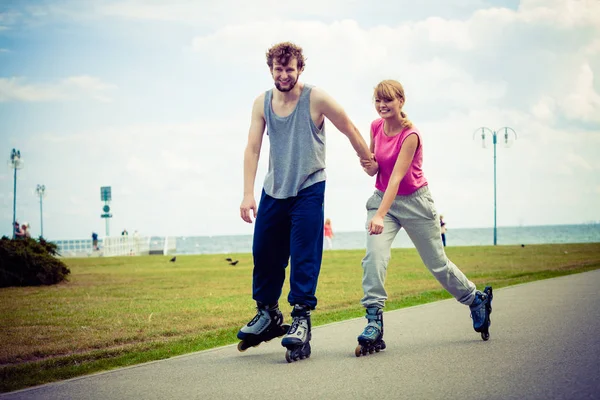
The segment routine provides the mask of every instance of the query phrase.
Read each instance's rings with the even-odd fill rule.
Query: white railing
[[[98,241],[98,250],[93,249],[92,240],[58,240],[56,242],[59,247],[59,251],[62,257],[81,257],[104,256],[108,257],[115,256],[133,256],[153,254],[174,254],[176,251],[176,237],[155,237],[131,235],[133,236],[126,236],[104,237]]]
[[[58,245],[58,249],[60,256],[65,257],[85,257],[92,254],[93,248],[93,244],[91,239],[85,239],[81,240],[61,240],[51,241]],[[102,246],[102,240],[99,240],[98,246]]]
[[[121,256],[128,255],[132,256],[137,255],[148,255],[150,252],[150,237],[132,236],[118,236],[114,237],[103,237],[103,244],[99,251],[101,251],[103,256]]]

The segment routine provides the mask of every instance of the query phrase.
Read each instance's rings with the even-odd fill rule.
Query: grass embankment
[[[252,259],[250,254],[235,254],[240,263],[233,267],[224,260],[225,255],[178,256],[175,263],[162,256],[74,259],[65,260],[72,273],[69,282],[47,287],[8,288],[0,289],[0,389],[4,392],[95,372],[164,358],[233,343],[238,329],[254,315],[254,304],[251,298]],[[600,243],[580,244],[447,248],[448,255],[481,290],[485,284],[500,287],[600,268]],[[362,316],[364,311],[360,306],[363,250],[325,252],[318,289],[319,306],[313,316],[313,324],[317,325]],[[387,311],[450,297],[425,268],[414,249],[393,249],[386,286],[389,297]],[[288,321],[290,308],[286,303],[287,281],[280,303]]]

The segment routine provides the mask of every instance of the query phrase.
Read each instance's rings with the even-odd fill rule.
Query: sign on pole
[[[103,207],[103,214],[101,214],[101,218],[104,218],[106,223],[106,236],[109,237],[109,218],[112,218],[112,214],[110,214],[110,207],[108,203],[112,200],[111,191],[111,186],[106,186],[101,188],[101,201],[103,201],[106,203]]]

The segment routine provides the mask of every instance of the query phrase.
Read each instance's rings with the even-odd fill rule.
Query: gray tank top
[[[270,144],[270,154],[268,170],[264,183],[264,190],[269,196],[279,199],[283,199],[295,196],[303,189],[326,179],[325,166],[326,153],[325,148],[325,124],[321,129],[317,128],[311,117],[310,110],[310,94],[313,87],[305,84],[295,109],[288,117],[277,116],[272,109],[273,88],[265,93],[264,112]]]

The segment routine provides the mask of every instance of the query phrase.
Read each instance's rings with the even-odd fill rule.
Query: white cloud
[[[282,16],[311,17],[330,16],[338,14],[340,9],[354,9],[360,2],[356,0],[333,0],[326,2],[318,0],[305,0],[300,3],[278,2],[271,0],[258,0],[251,2],[232,0],[225,0],[210,2],[196,2],[184,0],[175,0],[167,2],[158,2],[150,0],[120,0],[118,1],[102,1],[93,3],[92,7],[96,15],[134,20],[140,20],[161,21],[194,24],[222,25],[224,20],[228,23],[235,23],[250,20],[268,20]],[[72,6],[69,2],[67,5],[56,5],[49,7],[53,12],[73,15]]]
[[[579,73],[573,85],[572,91],[564,98],[564,102],[561,103],[567,117],[573,119],[600,123],[600,95],[594,90],[594,74],[589,64],[586,63],[580,67]]]
[[[535,23],[558,24],[559,27],[566,28],[577,26],[593,26],[598,27],[600,23],[600,2],[593,0],[521,0],[519,8],[519,18],[523,21],[529,23]]]
[[[537,119],[552,123],[555,119],[556,115],[556,101],[551,97],[547,96],[543,96],[532,108],[531,112]]]
[[[43,182],[49,189],[48,212],[57,218],[47,224],[53,237],[87,237],[93,228],[101,232],[99,186],[113,186],[113,226],[158,235],[178,235],[251,233],[253,226],[244,224],[237,215],[242,189],[242,161],[252,99],[271,85],[264,57],[267,48],[278,41],[292,40],[303,46],[308,60],[302,80],[322,87],[341,103],[365,136],[374,114],[371,98],[373,87],[380,79],[395,78],[402,82],[407,92],[407,113],[424,135],[425,171],[439,209],[452,221],[453,227],[489,226],[492,213],[492,145],[483,150],[471,136],[477,127],[513,126],[519,137],[510,149],[498,145],[499,225],[562,223],[600,219],[585,188],[599,188],[600,162],[596,161],[600,145],[598,93],[595,69],[600,63],[600,24],[596,24],[596,3],[522,1],[518,9],[484,8],[465,17],[441,18],[438,13],[409,21],[396,8],[407,7],[407,2],[352,3],[335,14],[336,1],[315,9],[319,15],[293,11],[298,4],[212,2],[206,4],[178,1],[167,3],[134,1],[57,4],[54,15],[90,15],[116,22],[107,29],[147,29],[134,40],[111,30],[136,57],[144,52],[135,45],[147,46],[158,68],[139,69],[139,59],[119,57],[119,74],[134,70],[127,76],[113,75],[115,66],[104,58],[95,60],[101,73],[68,78],[43,84],[20,78],[0,78],[0,101],[22,101],[15,105],[34,121],[44,105],[33,108],[26,101],[90,99],[109,100],[117,88],[105,82],[119,82],[119,101],[84,111],[79,119],[74,103],[52,115],[52,126],[27,124],[20,138],[22,122],[13,124],[16,134],[0,144],[20,147],[29,160],[22,174],[24,188]],[[333,220],[337,230],[360,230],[364,223],[364,202],[372,190],[373,180],[362,174],[348,140],[329,125],[326,212]],[[265,137],[256,183],[257,198],[266,172],[268,142]],[[37,210],[34,196],[19,213],[32,221]],[[98,40],[99,54],[110,54],[112,42]],[[387,11],[376,18],[364,17],[373,6]],[[460,1],[463,7],[476,7],[482,1]],[[3,174],[0,180],[9,191],[11,177]],[[181,36],[180,26],[189,28],[186,42]],[[559,186],[565,194],[548,198]],[[118,24],[117,18],[127,19],[127,28]],[[104,39],[103,28],[94,27]]]
[[[566,158],[566,161],[573,166],[574,166],[577,171],[581,171],[582,169],[584,170],[591,171],[595,169],[588,160],[587,160],[580,155],[578,154],[569,153]]]
[[[46,86],[22,84],[23,79],[15,78],[0,78],[0,102],[15,101],[29,101],[33,102],[38,101],[49,101],[63,99],[65,98],[61,92],[52,87]]]
[[[36,84],[28,84],[24,78],[13,77],[11,78],[0,78],[0,102],[16,101],[31,102],[43,102],[54,101],[75,100],[85,98],[91,98],[98,101],[105,102],[111,101],[109,93],[116,89],[115,85],[104,83],[99,78],[84,75],[80,76],[75,76],[66,78],[56,83]]]

